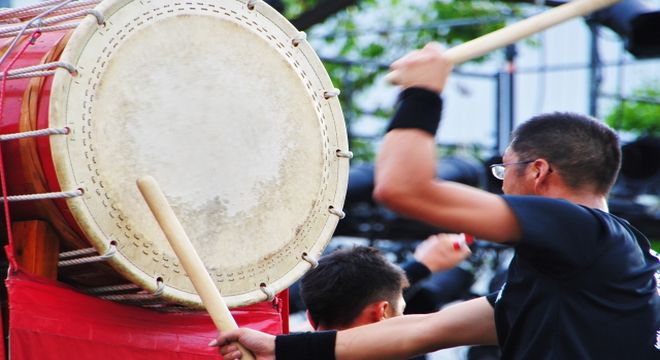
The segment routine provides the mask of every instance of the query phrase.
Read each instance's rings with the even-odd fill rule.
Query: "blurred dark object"
[[[265,0],[265,2],[275,9],[277,11],[282,14],[284,13],[285,8],[284,3],[280,0]]]
[[[431,235],[442,231],[442,229],[417,221],[399,215],[374,202],[372,198],[372,194],[374,187],[374,165],[369,163],[352,166],[349,173],[349,180],[347,194],[344,209],[346,213],[346,218],[340,221],[335,232],[335,236],[350,236],[370,239],[413,240],[423,239]],[[437,169],[438,177],[445,180],[457,182],[476,187],[482,187],[486,180],[485,169],[479,161],[468,157],[450,156],[444,158]]]
[[[456,267],[445,271],[439,272],[432,274],[429,278],[418,285],[414,286],[407,290],[404,297],[406,302],[405,314],[423,314],[435,312],[441,307],[454,301],[469,299],[475,297],[470,291],[475,279],[473,273],[460,267]]]
[[[313,6],[308,6],[302,14],[298,15],[298,18],[291,19],[291,23],[299,30],[304,31],[315,25],[323,22],[337,13],[359,2],[356,0],[325,0],[323,1],[316,1]]]
[[[513,254],[514,248],[481,240],[477,240],[470,247],[473,254],[456,267],[448,270],[434,273],[427,278],[415,284],[404,292],[406,303],[405,314],[420,314],[433,312],[453,302],[467,300],[499,291],[506,278],[506,272]],[[478,279],[480,286],[474,286]],[[411,247],[410,252],[414,252],[414,247]]]
[[[306,311],[306,307],[304,303],[300,294],[300,281],[296,281],[289,289],[290,296],[289,297],[289,304],[290,314],[294,314],[302,311]]]
[[[627,50],[637,58],[652,58],[660,56],[660,15],[660,11],[649,2],[642,0],[622,0],[614,5],[599,11],[594,12],[591,16],[587,17],[588,21],[608,27],[620,35],[624,42]],[[569,1],[560,0],[558,1],[542,1],[542,5],[553,6],[558,6],[563,5]],[[539,4],[537,0],[507,0],[510,2],[522,2]]]
[[[501,352],[498,346],[474,346],[469,348],[466,356],[467,360],[499,360],[501,357]]]
[[[621,174],[630,179],[642,181],[656,177],[660,174],[660,138],[652,136],[644,136],[633,142],[627,144],[622,147],[622,153],[623,161],[621,169]],[[660,42],[660,36],[657,40]]]
[[[626,144],[622,148],[622,165],[620,174],[612,190],[608,203],[612,213],[627,220],[647,236],[653,238],[660,238],[660,138],[651,136],[645,136]]]
[[[502,181],[494,177],[491,173],[490,167],[491,165],[503,163],[503,159],[501,155],[495,155],[488,159],[484,163],[484,168],[486,171],[487,175],[486,177],[485,190],[495,194],[502,194]]]
[[[627,50],[637,58],[651,58],[660,56],[660,10],[656,9],[648,2],[640,0],[622,0],[614,5],[603,10],[596,12],[588,19],[611,29],[620,35],[623,39]]]

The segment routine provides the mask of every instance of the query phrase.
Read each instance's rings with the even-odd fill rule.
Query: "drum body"
[[[342,113],[326,71],[311,48],[288,22],[265,3],[234,0],[209,0],[193,2],[112,0],[98,4],[96,16],[86,16],[69,38],[63,33],[44,33],[30,51],[43,60],[67,63],[76,71],[58,69],[55,78],[16,80],[6,102],[2,132],[23,131],[40,128],[67,128],[68,134],[37,140],[21,140],[19,145],[5,146],[5,154],[21,154],[10,165],[12,193],[83,190],[83,195],[58,202],[58,210],[50,202],[36,210],[20,209],[22,213],[45,214],[66,240],[66,248],[80,248],[90,243],[100,254],[115,253],[106,262],[123,277],[151,292],[160,291],[166,300],[195,307],[201,302],[134,183],[143,174],[156,178],[230,308],[265,300],[271,293],[281,291],[298,279],[321,253],[332,234],[341,214],[348,174],[347,143]]]

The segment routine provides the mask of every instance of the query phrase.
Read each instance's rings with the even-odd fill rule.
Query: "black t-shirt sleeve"
[[[513,211],[522,230],[522,236],[517,245],[519,256],[529,261],[531,265],[542,271],[548,271],[561,274],[587,266],[594,258],[599,239],[602,234],[602,226],[591,210],[564,200],[533,196],[504,196],[505,200]]]

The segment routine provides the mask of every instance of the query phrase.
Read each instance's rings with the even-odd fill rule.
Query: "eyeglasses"
[[[505,171],[506,166],[512,165],[516,165],[527,164],[534,162],[536,160],[530,160],[528,161],[524,161],[509,163],[502,163],[490,165],[491,171],[493,176],[499,180],[503,180],[504,179]]]

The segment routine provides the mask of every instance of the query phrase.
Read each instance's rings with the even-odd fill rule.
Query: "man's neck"
[[[574,200],[568,199],[568,200],[580,205],[586,206],[587,207],[601,210],[605,212],[609,212],[608,205],[605,196],[598,196],[600,197],[586,198],[579,198]]]
[[[562,191],[557,191],[543,195],[552,198],[560,198],[571,202],[576,204],[585,206],[587,207],[601,210],[605,212],[609,212],[609,210],[606,198],[604,195],[596,194],[588,192]]]
[[[334,330],[339,331],[347,329],[349,327],[339,326],[329,327],[321,325],[319,325],[316,329],[316,331],[325,331]]]
[[[344,330],[363,325],[371,323],[372,322],[364,322],[356,320],[351,323],[346,325],[326,326],[322,324],[321,324],[317,327],[316,331],[322,331],[335,330],[339,331]]]

